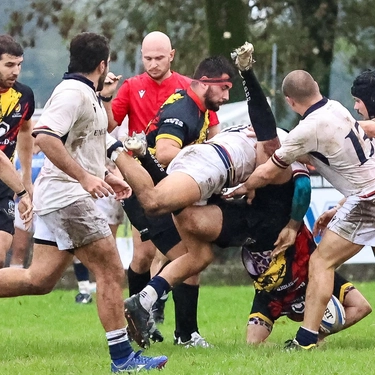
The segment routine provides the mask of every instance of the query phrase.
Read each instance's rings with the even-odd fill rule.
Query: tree
[[[210,55],[223,55],[229,57],[234,48],[240,46],[247,40],[248,30],[247,26],[248,12],[248,5],[242,0],[205,0],[205,8],[208,36],[208,46]],[[240,77],[238,76],[231,91],[231,101],[237,101],[244,100],[244,94]]]
[[[348,63],[353,67],[369,67],[375,64],[374,46],[375,42],[375,30],[373,26],[375,11],[371,0],[206,0],[202,2],[198,0],[125,0],[28,0],[28,6],[21,11],[14,11],[10,17],[9,28],[11,34],[23,38],[24,45],[35,45],[35,28],[46,30],[52,26],[56,26],[63,38],[69,39],[78,32],[88,30],[102,33],[110,39],[113,50],[112,59],[124,59],[134,73],[139,73],[139,47],[142,39],[147,32],[158,29],[168,34],[177,50],[174,68],[184,74],[191,75],[195,67],[204,55],[219,53],[228,56],[232,49],[242,44],[247,39],[255,44],[255,71],[268,95],[275,98],[278,104],[277,118],[281,120],[285,115],[284,100],[279,91],[272,90],[271,79],[271,60],[273,44],[278,46],[276,87],[280,87],[282,78],[292,69],[304,69],[310,72],[319,83],[323,94],[329,96],[331,67],[335,49],[346,45],[353,53],[348,55]],[[244,98],[240,88],[239,93],[231,96],[237,100]]]

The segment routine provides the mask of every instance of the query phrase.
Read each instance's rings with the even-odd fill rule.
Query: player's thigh
[[[173,172],[157,184],[154,190],[155,197],[154,198],[160,207],[168,208],[172,211],[185,207],[197,202],[201,199],[201,191],[196,181],[190,175],[180,172]]]
[[[203,206],[195,205],[186,208],[177,215],[172,216],[175,222],[179,233],[187,233],[194,236],[199,239],[209,242],[216,240],[221,232],[223,223],[222,218],[222,211],[217,205],[209,205]]]
[[[44,284],[53,287],[60,278],[68,265],[71,264],[73,256],[70,252],[58,249],[55,236],[40,217],[36,215],[34,223],[35,223],[34,243],[33,250],[33,257],[29,269],[33,283],[39,285]]]
[[[363,247],[363,245],[357,245],[347,240],[335,233],[328,229],[323,236],[321,241],[311,256],[310,261],[310,270],[312,266],[318,265],[318,267],[314,267],[315,269],[320,267],[324,264],[324,268],[335,268],[343,263],[352,257],[360,251]]]
[[[38,241],[34,243],[33,254],[33,258],[28,270],[30,275],[31,282],[35,285],[46,288],[48,291],[53,288],[62,276],[67,267],[71,264],[73,255],[67,251],[58,250],[56,244],[50,243],[41,243]]]
[[[97,240],[75,249],[74,254],[85,266],[97,276],[104,274],[108,276],[112,275],[115,279],[116,278],[124,274],[120,257],[116,247],[115,240],[112,235]]]

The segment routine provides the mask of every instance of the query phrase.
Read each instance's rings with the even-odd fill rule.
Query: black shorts
[[[140,233],[142,242],[143,241],[151,240],[156,247],[165,255],[176,245],[182,240],[173,221],[172,214],[167,214],[156,216],[150,216],[146,215],[134,193],[130,198],[123,200],[122,205],[131,223]]]
[[[8,233],[12,235],[14,234],[14,229],[15,209],[15,205],[14,200],[10,197],[5,197],[0,199],[0,231],[3,231]]]
[[[214,242],[218,246],[224,248],[231,246],[242,246],[246,244],[255,244],[259,251],[273,249],[273,245],[277,238],[281,230],[289,222],[294,186],[293,179],[285,184],[279,185],[269,185],[256,191],[256,195],[251,205],[247,204],[246,199],[228,201],[215,197],[209,200],[208,204],[215,204],[222,210],[223,223],[221,232],[219,236]]]

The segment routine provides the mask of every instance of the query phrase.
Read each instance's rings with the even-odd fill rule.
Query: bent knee
[[[50,293],[53,289],[55,285],[56,284],[46,281],[39,280],[36,280],[28,282],[27,289],[29,290],[28,294],[33,295],[44,295]]]

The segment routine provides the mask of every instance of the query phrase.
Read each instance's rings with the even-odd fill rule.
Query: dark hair
[[[355,97],[359,98],[363,102],[366,107],[370,119],[375,118],[375,70],[366,70],[356,77],[352,85],[351,90],[351,94]]]
[[[90,73],[94,71],[103,59],[106,64],[109,57],[109,44],[108,39],[101,35],[93,33],[85,32],[77,35],[73,38],[70,44],[70,62],[68,68],[68,73]]]
[[[228,74],[229,80],[233,80],[233,78],[237,75],[237,71],[233,65],[229,60],[222,56],[214,56],[205,59],[199,63],[194,73],[193,78],[194,79],[198,80],[204,76],[208,78],[220,78],[224,74]]]
[[[0,35],[0,59],[3,54],[9,54],[9,55],[18,57],[23,56],[23,49],[20,44],[15,41],[10,35]]]

